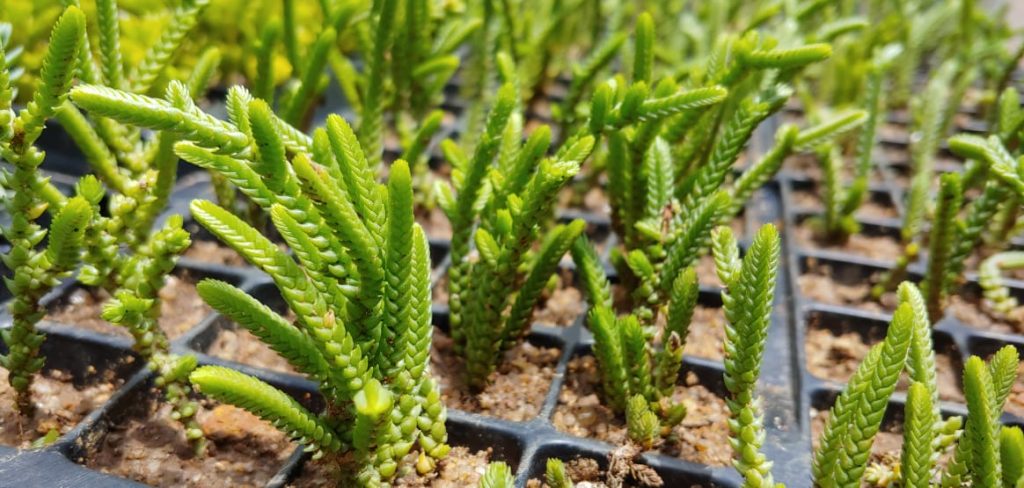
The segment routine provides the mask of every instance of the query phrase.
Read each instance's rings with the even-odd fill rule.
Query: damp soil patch
[[[76,383],[69,372],[60,370],[43,371],[35,376],[31,389],[32,397],[36,406],[36,410],[30,419],[19,414],[14,407],[15,393],[8,382],[8,370],[0,367],[0,444],[13,447],[26,448],[31,446],[32,442],[52,431],[62,435],[74,428],[85,416],[105,403],[123,382],[112,369],[97,373],[90,365],[91,370],[85,380]]]
[[[855,217],[862,218],[889,219],[895,219],[900,217],[898,211],[893,205],[885,205],[875,201],[868,199],[861,204],[855,213]],[[823,208],[822,201],[818,194],[810,191],[795,190],[790,193],[792,202],[795,208],[802,210],[819,211]]]
[[[492,374],[490,384],[481,392],[473,394],[465,384],[463,363],[454,350],[454,341],[443,332],[435,328],[431,353],[432,371],[440,386],[445,404],[450,408],[481,414],[513,421],[529,421],[538,415],[554,377],[557,363],[561,355],[561,349],[540,346],[524,341],[504,353],[496,372]]]
[[[896,239],[890,236],[878,235],[870,235],[859,233],[850,235],[845,243],[835,244],[826,243],[817,238],[810,222],[805,220],[794,229],[795,236],[800,246],[807,249],[837,251],[875,260],[893,262],[899,259],[903,253],[903,245]]]
[[[207,353],[212,356],[260,368],[286,373],[295,374],[296,371],[291,364],[256,336],[244,328],[224,328],[220,330],[216,338],[208,348]]]
[[[170,418],[170,406],[162,402],[148,401],[142,415],[131,416],[111,426],[109,431],[87,454],[86,465],[90,468],[157,487],[182,487],[197,488],[215,486],[248,487],[263,487],[285,462],[296,445],[272,425],[241,409],[228,405],[204,402],[196,417],[209,441],[207,455],[196,457],[185,439],[182,426]]]
[[[954,295],[947,301],[946,314],[953,317],[965,325],[981,330],[1009,334],[1024,334],[1024,307],[1018,307],[1008,314],[1002,314],[994,311],[981,302],[980,298],[970,295]]]
[[[418,452],[412,451],[400,468],[409,471],[400,474],[390,485],[394,487],[423,488],[461,488],[477,486],[484,472],[492,453],[488,450],[472,451],[462,446],[453,446],[447,456],[438,462],[437,468],[434,472],[421,477],[411,468]],[[340,475],[338,467],[323,460],[306,462],[298,476],[286,486],[290,488],[335,488]]]
[[[583,457],[576,457],[565,461],[564,466],[567,477],[577,486],[591,488],[610,488],[619,486],[640,487],[663,487],[665,483],[655,470],[651,467],[638,462],[634,459],[635,449],[630,446],[623,446],[616,449],[609,454],[609,469],[604,469],[595,459]],[[542,479],[532,478],[526,484],[526,488],[551,488]],[[693,485],[689,488],[699,488],[699,485]]]
[[[662,453],[696,463],[712,466],[728,466],[732,458],[728,425],[729,413],[725,400],[701,384],[696,375],[691,372],[686,374],[683,384],[677,386],[672,398],[687,405],[688,413],[682,423],[674,429],[674,438],[661,445],[659,449]],[[565,384],[559,395],[559,403],[551,420],[557,430],[576,436],[593,438],[618,446],[629,443],[625,419],[602,404],[600,398],[600,381],[595,358],[591,356],[580,356],[569,361]]]
[[[856,370],[872,346],[884,339],[884,331],[879,327],[877,331],[869,331],[867,339],[862,333],[841,327],[836,329],[822,327],[817,322],[819,318],[813,318],[806,332],[805,343],[808,370],[816,377],[845,384]],[[943,348],[937,346],[939,350],[935,356],[936,366],[936,377],[940,399],[964,404],[965,400],[958,379],[960,368],[957,360]],[[906,391],[910,383],[905,371],[897,387],[897,391]]]
[[[158,325],[172,341],[198,324],[211,310],[197,293],[194,280],[186,273],[168,275],[164,286],[159,292],[161,312]],[[106,292],[82,287],[77,287],[52,307],[45,320],[68,325],[104,334],[126,337],[131,337],[125,328],[109,323],[101,318],[102,307],[109,297]]]
[[[535,306],[531,320],[531,324],[535,323],[555,327],[567,327],[573,324],[576,319],[584,310],[584,298],[581,290],[572,285],[572,275],[570,271],[564,270],[557,275],[555,286],[544,290]],[[435,285],[432,289],[432,303],[447,306],[450,296],[448,289],[448,278],[446,274]]]
[[[202,240],[194,240],[190,247],[186,250],[183,256],[190,259],[207,263],[214,264],[237,267],[247,266],[248,264],[244,258],[233,249],[222,245],[214,241]]]
[[[835,279],[832,264],[820,263],[812,259],[807,262],[806,270],[798,276],[797,281],[801,294],[806,298],[817,302],[854,308],[866,311],[879,312],[892,312],[898,304],[896,294],[892,292],[887,292],[878,300],[874,300],[871,296],[871,289],[880,273],[874,273],[871,277],[843,279]]]

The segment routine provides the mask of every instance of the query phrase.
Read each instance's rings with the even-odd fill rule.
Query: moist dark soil
[[[452,236],[452,227],[447,217],[441,209],[436,206],[430,209],[419,207],[416,210],[415,220],[422,226],[426,235],[432,238],[443,239],[450,239]]]
[[[890,205],[884,205],[874,201],[866,200],[858,209],[854,216],[861,218],[871,218],[880,219],[885,218],[894,219],[900,217],[896,208]],[[816,210],[820,211],[823,207],[822,199],[814,192],[798,190],[791,193],[792,200],[794,207],[803,210]]]
[[[1019,307],[1006,316],[997,312],[975,299],[954,295],[948,301],[945,313],[954,317],[966,325],[979,329],[995,332],[1013,334],[1024,333],[1024,307]]]
[[[187,276],[172,275],[167,277],[166,283],[159,293],[161,301],[161,315],[159,319],[159,326],[172,341],[198,324],[211,310],[197,293],[194,281]],[[103,320],[100,316],[103,305],[109,297],[105,292],[86,288],[76,288],[68,297],[64,299],[46,316],[46,320],[69,325],[105,334],[131,337],[126,329]]]
[[[491,454],[488,449],[472,452],[465,447],[454,446],[446,457],[438,462],[438,466],[434,473],[421,477],[408,467],[413,464],[415,458],[403,464],[408,473],[402,473],[391,485],[396,487],[463,488],[476,486],[486,469]],[[335,488],[340,475],[336,465],[331,465],[324,461],[306,462],[296,479],[287,485],[290,488]],[[417,454],[413,451],[407,459]]]
[[[572,285],[572,273],[567,271],[556,277],[557,283],[554,289],[547,289],[543,291],[540,298],[535,306],[531,322],[554,327],[566,327],[572,325],[575,320],[583,311],[583,302],[584,298],[581,291]],[[449,300],[448,285],[448,276],[443,276],[432,289],[432,302],[441,305],[447,305]]]
[[[709,254],[705,254],[700,257],[698,261],[694,266],[697,276],[699,284],[720,287],[724,287],[717,274],[713,257]]]
[[[889,236],[872,236],[859,233],[851,235],[845,243],[839,244],[828,244],[823,242],[816,237],[810,222],[806,221],[796,227],[794,233],[800,245],[805,248],[812,249],[820,249],[832,251],[839,251],[875,260],[894,262],[903,254],[903,247],[899,240]]]
[[[249,331],[241,328],[221,330],[207,351],[208,355],[248,365],[286,373],[296,373],[295,369],[282,357]]]
[[[697,305],[687,335],[684,350],[684,355],[720,360],[724,358],[723,345],[725,334],[725,319],[723,309]]]
[[[820,378],[842,383],[847,382],[873,345],[865,341],[861,335],[853,331],[838,332],[828,329],[811,326],[806,333],[806,344],[807,368],[811,373]],[[940,399],[961,403],[965,401],[958,382],[959,368],[954,364],[954,360],[947,354],[940,352],[935,355],[938,389]],[[905,391],[910,385],[905,373],[897,387],[897,391]]]
[[[157,487],[262,487],[282,466],[296,445],[272,425],[241,409],[228,405],[208,405],[201,408],[196,417],[209,441],[207,455],[201,458],[195,456],[185,439],[182,427],[170,418],[170,405],[153,402],[144,418],[131,418],[111,427],[110,432],[89,452],[86,464],[91,468]]]
[[[440,385],[443,399],[448,407],[514,421],[527,421],[538,415],[551,384],[561,352],[558,348],[539,347],[525,341],[505,352],[496,372],[492,374],[489,386],[479,393],[472,394],[464,382],[462,361],[454,351],[454,342],[440,330],[434,329],[433,346],[431,350],[431,361],[433,372]]]
[[[869,460],[869,467],[874,463],[879,463],[888,466],[898,466],[903,442],[902,423],[884,421],[874,439]],[[812,446],[817,449],[821,435],[824,431],[830,413],[828,409],[820,410],[812,408],[810,412],[811,422]],[[952,448],[950,448],[937,459],[936,466],[945,467],[951,458]],[[864,481],[860,486],[865,487],[873,486]]]
[[[687,404],[688,414],[681,424],[674,429],[675,438],[660,446],[660,452],[693,462],[713,466],[727,466],[731,461],[732,452],[729,441],[729,412],[725,401],[697,382],[696,375],[687,374],[684,384],[678,385],[672,399]],[[593,356],[581,356],[570,361],[564,386],[559,396],[559,403],[551,420],[558,430],[575,436],[594,438],[619,446],[627,444],[628,436],[624,418],[617,415],[602,404],[599,396],[600,382],[596,362]]]
[[[870,293],[873,282],[867,280],[857,283],[840,282],[832,278],[830,266],[826,264],[809,263],[808,270],[797,278],[801,293],[808,299],[827,304],[846,306],[868,311],[882,312],[895,310],[898,303],[896,294],[892,292],[884,294],[879,302],[871,298]]]
[[[874,439],[869,462],[881,462],[891,456],[898,460],[902,446],[902,427],[900,423],[884,423]],[[827,409],[819,410],[812,408],[810,413],[811,421],[812,445],[817,449],[821,435],[824,431],[830,413]]]
[[[203,240],[195,240],[189,248],[185,251],[184,256],[191,259],[208,263],[239,267],[248,265],[244,258],[233,249],[229,247],[223,246],[216,242]]]
[[[622,446],[609,454],[609,469],[605,470],[601,468],[598,462],[594,459],[578,457],[564,462],[566,476],[579,487],[594,488],[609,488],[615,486],[646,487],[659,487],[664,486],[664,482],[656,472],[648,466],[637,462],[634,457],[637,448],[630,446]],[[526,488],[551,488],[543,479],[529,479]]]
[[[97,374],[83,385],[74,385],[71,374],[65,371],[53,370],[37,374],[30,389],[37,409],[31,418],[23,418],[14,407],[15,393],[8,382],[8,371],[0,367],[0,444],[13,447],[24,448],[30,447],[31,443],[55,429],[61,435],[68,432],[84,417],[107,401],[117,388],[123,381],[116,379],[112,370]]]

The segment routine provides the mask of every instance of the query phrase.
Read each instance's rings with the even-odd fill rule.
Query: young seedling
[[[505,462],[493,462],[488,464],[487,468],[479,482],[479,488],[513,488],[515,485],[515,479],[511,469]]]
[[[202,225],[273,279],[298,320],[295,326],[233,286],[212,279],[199,283],[198,292],[212,307],[252,331],[304,373],[317,380],[329,406],[321,417],[312,414],[281,392],[256,379],[223,368],[202,366],[190,375],[191,382],[212,397],[241,406],[270,421],[320,454],[327,454],[359,483],[372,485],[393,478],[404,455],[418,442],[422,451],[417,467],[428,472],[447,453],[444,406],[426,363],[430,341],[429,254],[422,230],[413,223],[411,179],[407,164],[399,161],[391,169],[388,188],[375,182],[371,166],[351,127],[335,114],[310,138],[278,118],[263,100],[252,99],[244,89],[232,88],[238,100],[248,100],[244,111],[229,112],[228,122],[166,101],[93,86],[79,86],[73,95],[75,102],[120,121],[161,128],[183,139],[174,145],[177,156],[221,174],[269,214],[275,228],[294,253],[294,259],[229,210],[206,201],[192,202],[192,214]]]
[[[859,231],[859,224],[853,216],[864,201],[867,194],[870,173],[872,169],[875,143],[875,136],[883,103],[881,94],[885,76],[888,66],[899,51],[888,47],[877,52],[868,69],[863,105],[867,116],[857,135],[854,158],[855,165],[853,178],[844,188],[841,181],[844,158],[838,144],[833,143],[820,145],[817,149],[823,175],[822,199],[824,211],[820,217],[813,218],[809,223],[813,228],[818,239],[826,242],[843,243],[852,235]]]
[[[467,158],[453,143],[445,144],[445,152],[454,168],[453,179],[456,187],[438,186],[439,202],[452,224],[453,232],[451,254],[452,263],[448,278],[451,335],[458,351],[466,360],[465,372],[468,385],[476,391],[486,386],[504,351],[514,346],[526,331],[535,304],[561,258],[585,227],[582,220],[549,229],[542,239],[538,239],[541,225],[549,216],[558,191],[577,173],[580,164],[592,151],[593,137],[583,137],[564,147],[550,158],[543,157],[549,142],[547,131],[538,129],[522,146],[518,141],[519,127],[511,122],[515,95],[512,85],[506,85],[499,93],[487,123],[487,128],[471,158]],[[472,239],[479,257],[469,256]],[[528,252],[535,243],[541,247],[531,256]],[[506,145],[508,132],[516,136]]]
[[[979,283],[983,290],[987,306],[1000,315],[1012,317],[1011,313],[1018,307],[1018,300],[1011,295],[1009,289],[1003,281],[1002,273],[1006,271],[1024,268],[1024,252],[1018,251],[1005,251],[986,258],[979,267],[978,274]]]
[[[35,409],[31,391],[34,374],[41,370],[46,360],[39,353],[46,336],[35,328],[46,312],[39,301],[78,266],[83,252],[85,233],[93,213],[87,199],[79,195],[67,200],[38,172],[45,154],[34,146],[46,123],[64,102],[73,79],[76,61],[85,35],[85,17],[77,7],[68,7],[54,25],[40,75],[40,82],[29,105],[16,114],[12,108],[13,95],[4,47],[0,44],[0,156],[12,167],[0,169],[0,188],[4,189],[3,202],[12,222],[1,232],[12,247],[1,259],[14,275],[3,278],[14,298],[9,306],[12,322],[11,327],[0,332],[9,352],[0,357],[0,364],[8,371],[8,380],[15,393],[15,406],[22,415],[30,417]],[[45,211],[54,216],[48,229],[43,229],[36,221]],[[48,236],[46,247],[40,249],[39,244]]]
[[[817,487],[860,486],[863,480],[875,486],[932,486],[933,480],[941,479],[940,486],[985,486],[1015,488],[1020,481],[1019,459],[1010,462],[1010,473],[1001,470],[1002,459],[1009,459],[1019,451],[1016,431],[1000,427],[998,420],[1009,392],[1016,379],[1019,357],[1014,346],[1007,346],[996,352],[988,364],[974,355],[965,363],[964,380],[968,409],[966,425],[959,416],[943,420],[940,412],[934,353],[925,299],[912,284],[902,283],[898,292],[900,303],[884,341],[871,349],[830,411],[830,416],[815,454],[813,474]],[[879,429],[886,406],[905,365],[911,382],[904,411],[902,456],[889,462],[867,464],[874,438]],[[955,445],[952,455],[943,469],[937,461]],[[1006,438],[1008,443],[1002,447],[1000,440]]]
[[[718,227],[713,235],[713,246],[716,271],[725,288],[722,293],[723,305],[727,321],[724,347],[725,385],[731,396],[727,403],[732,419],[729,424],[734,454],[733,464],[744,479],[744,487],[775,486],[771,471],[772,464],[760,451],[765,435],[761,400],[754,389],[760,373],[771,316],[780,248],[778,232],[773,225],[767,224],[761,228],[755,237],[749,250],[741,261],[738,256],[738,247],[729,227]]]
[[[282,392],[254,378],[219,367],[200,367],[189,378],[203,393],[247,409],[273,423],[320,455],[327,454],[361,485],[375,486],[395,476],[401,461],[417,441],[422,449],[418,466],[431,471],[434,459],[446,455],[445,410],[427,364],[431,330],[429,304],[429,253],[422,229],[412,221],[411,178],[404,160],[394,163],[387,187],[387,212],[373,213],[357,187],[347,187],[342,175],[367,174],[370,170],[352,134],[331,134],[344,139],[344,151],[332,152],[324,166],[300,152],[288,166],[277,167],[293,190],[279,197],[304,201],[312,211],[303,216],[279,202],[270,207],[273,223],[295,253],[299,263],[225,209],[204,201],[194,201],[192,207],[196,220],[272,277],[298,319],[294,325],[240,290],[217,280],[203,280],[198,289],[205,301],[264,340],[302,372],[317,380],[328,405],[323,415],[315,416]],[[359,282],[333,277],[329,268],[338,259],[314,240],[325,235],[342,244],[358,270]],[[386,194],[384,188],[371,181],[369,190],[378,195]],[[260,185],[259,176],[246,186]]]
[[[845,390],[838,398],[830,410],[829,420],[822,434],[814,458],[812,474],[815,484],[824,488],[835,487],[858,486],[866,468],[873,440],[879,429],[885,409],[905,364],[913,337],[914,324],[926,320],[919,310],[907,301],[903,301],[892,319],[885,340],[870,351],[849,381]]]

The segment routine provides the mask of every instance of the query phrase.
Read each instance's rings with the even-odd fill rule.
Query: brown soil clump
[[[197,293],[195,283],[186,276],[171,275],[167,277],[166,283],[159,293],[161,301],[161,314],[158,325],[172,340],[179,337],[199,323],[211,310]],[[100,315],[108,296],[105,292],[79,288],[74,291],[46,316],[45,320],[73,326],[104,334],[131,337],[126,329],[103,320]]]
[[[872,236],[861,234],[852,234],[846,242],[841,244],[826,244],[817,239],[811,226],[807,221],[795,228],[795,235],[801,247],[812,249],[820,249],[832,251],[839,251],[881,261],[896,261],[903,253],[903,247],[897,239],[887,236]]]
[[[697,382],[696,375],[687,374],[686,384],[677,386],[672,399],[686,403],[688,410],[687,418],[675,429],[676,439],[660,446],[661,452],[692,462],[713,466],[725,466],[730,464],[732,453],[729,442],[728,409],[725,401]],[[629,441],[624,419],[602,404],[599,397],[600,381],[595,359],[591,356],[582,356],[570,361],[565,384],[559,396],[559,403],[552,420],[557,429],[575,436],[595,438],[616,445],[624,445]]]
[[[169,418],[170,406],[161,402],[152,402],[145,418],[130,418],[114,426],[89,455],[86,464],[91,468],[157,487],[189,487],[202,488],[215,486],[246,487],[262,487],[282,466],[295,447],[285,435],[268,423],[245,411],[229,405],[202,407],[196,417],[209,441],[207,456],[200,458],[195,456],[185,439],[181,426]]]
[[[216,339],[208,349],[207,354],[217,357],[248,365],[286,373],[297,373],[291,364],[253,334],[244,328],[224,329],[220,331]]]
[[[811,263],[807,272],[800,275],[797,280],[801,292],[806,298],[823,303],[836,305],[847,306],[863,310],[877,312],[884,312],[896,310],[897,298],[895,292],[889,292],[883,295],[880,301],[873,300],[870,295],[873,282],[868,280],[854,284],[836,281],[831,276],[831,269],[829,265]]]
[[[527,421],[537,416],[549,390],[561,352],[558,348],[539,347],[525,341],[504,353],[496,373],[492,375],[490,384],[480,393],[472,394],[464,383],[462,361],[455,353],[453,341],[440,330],[434,329],[433,346],[431,350],[431,362],[434,374],[439,383],[444,401],[448,407],[514,421]]]
[[[950,315],[969,326],[987,331],[1010,334],[1019,334],[1024,332],[1024,307],[1019,307],[1012,312],[1010,316],[1003,316],[993,312],[989,314],[989,309],[977,301],[956,295],[953,295],[948,301],[946,308],[946,314]]]
[[[452,235],[452,227],[447,217],[441,209],[436,207],[429,209],[418,207],[415,213],[415,219],[423,228],[426,235],[431,238],[442,239],[451,239]]]
[[[860,334],[850,331],[838,333],[823,328],[809,327],[806,334],[806,353],[808,370],[817,377],[840,383],[847,382],[868,352],[873,344],[866,343]],[[937,375],[938,390],[940,399],[962,403],[965,401],[958,382],[958,369],[954,365],[954,361],[948,354],[941,352],[935,355]],[[906,391],[910,384],[905,372],[897,387],[897,391]]]
[[[476,487],[485,470],[491,455],[488,449],[472,452],[465,447],[455,445],[444,459],[440,460],[434,473],[421,477],[413,470],[407,473],[403,473],[391,484],[396,487],[417,488],[457,488]],[[310,461],[304,465],[298,477],[286,486],[290,488],[335,488],[340,475],[338,468],[322,461],[314,462]],[[411,460],[402,465],[406,469],[413,464]],[[406,460],[417,454],[413,451]]]
[[[57,370],[47,371],[35,376],[31,389],[32,397],[37,408],[31,419],[24,419],[14,407],[15,393],[8,382],[8,371],[0,367],[0,444],[24,449],[30,447],[31,443],[55,429],[61,435],[68,432],[84,417],[107,401],[122,381],[115,379],[112,371],[97,375],[93,380],[81,386],[74,385],[70,373]]]
[[[545,290],[535,305],[530,325],[534,323],[556,327],[566,327],[572,325],[576,318],[583,313],[583,304],[584,298],[582,292],[572,284],[571,272],[566,272],[563,276],[559,276],[558,286],[551,290]],[[448,290],[448,277],[444,276],[432,287],[432,303],[440,305],[447,305],[450,297]]]
[[[240,267],[249,265],[245,259],[233,249],[212,241],[196,240],[192,244],[184,253],[184,257],[204,262],[215,264]]]

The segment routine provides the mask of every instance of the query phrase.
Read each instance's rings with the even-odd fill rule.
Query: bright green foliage
[[[964,431],[957,444],[954,454],[941,478],[941,486],[946,487],[962,486],[966,483],[973,486],[999,486],[1016,487],[1013,483],[1001,485],[1001,427],[998,420],[1003,410],[1004,403],[1017,377],[1019,358],[1017,350],[1012,346],[1005,346],[994,354],[988,364],[976,356],[970,357],[966,363],[963,378],[968,407],[968,417]]]
[[[830,415],[814,458],[813,475],[816,485],[824,487],[857,487],[865,470],[875,435],[879,429],[886,406],[906,362],[915,325],[926,319],[910,302],[904,301],[896,311],[884,341],[872,348],[849,381],[845,390],[830,410]]]
[[[82,256],[84,235],[92,216],[92,207],[85,197],[79,196],[68,200],[56,192],[57,198],[48,198],[45,188],[50,184],[38,171],[45,154],[33,145],[41,133],[45,121],[52,116],[65,98],[73,77],[75,65],[85,32],[85,17],[77,7],[68,7],[54,25],[40,77],[41,82],[31,102],[15,116],[11,106],[13,93],[9,86],[8,69],[1,65],[0,93],[4,98],[0,104],[0,157],[14,168],[0,171],[0,184],[7,194],[2,200],[12,222],[1,231],[12,247],[2,258],[7,268],[13,271],[13,276],[4,280],[13,297],[9,307],[12,320],[11,327],[2,331],[2,337],[9,350],[8,354],[0,356],[0,363],[9,373],[9,381],[16,394],[15,403],[18,411],[26,415],[32,414],[35,408],[30,393],[33,375],[41,369],[45,359],[39,356],[39,349],[45,338],[34,326],[46,314],[40,303],[41,298],[77,267]],[[49,231],[42,228],[34,221],[49,209],[54,216]],[[39,245],[49,233],[46,247],[39,250]],[[0,45],[0,60],[6,58]]]
[[[193,371],[189,378],[194,384],[201,385],[204,393],[232,404],[239,406],[273,422],[275,426],[296,439],[300,439],[305,443],[330,452],[339,451],[342,447],[342,442],[325,422],[304,408],[288,395],[255,378],[230,369],[218,366],[204,366]]]
[[[505,462],[493,462],[487,465],[486,470],[480,480],[479,484],[479,488],[513,488],[515,481],[511,468]]]
[[[209,202],[194,202],[193,212],[197,220],[274,278],[299,321],[294,325],[230,285],[213,281],[201,282],[199,292],[207,302],[259,336],[303,372],[318,380],[330,405],[327,433],[355,449],[355,477],[363,485],[376,485],[396,475],[398,464],[417,440],[429,456],[442,457],[447,451],[443,426],[445,414],[426,363],[430,339],[429,286],[429,254],[423,232],[412,220],[411,181],[407,164],[400,161],[392,166],[388,189],[388,210],[382,227],[365,225],[367,215],[374,215],[370,201],[362,201],[361,212],[356,210],[360,188],[355,176],[369,168],[358,145],[350,146],[338,140],[338,150],[326,169],[299,153],[291,163],[302,187],[276,197],[294,202],[314,198],[317,203],[308,214],[322,216],[330,225],[311,226],[309,221],[302,222],[282,203],[272,204],[271,213],[275,226],[295,252],[298,264],[237,218]],[[326,234],[345,247],[359,276],[366,277],[357,285],[333,276],[327,261],[339,259],[320,250],[314,238]],[[298,440],[320,450],[337,451],[342,447],[305,435]],[[219,398],[220,390],[207,391],[207,375],[191,377],[203,392]],[[265,406],[255,413],[276,421],[283,413]],[[233,392],[247,399],[243,407],[260,406],[262,399],[248,397],[245,392]],[[383,262],[383,277],[367,276],[377,271]],[[335,174],[353,183],[349,188],[336,178]],[[378,232],[383,234],[381,248],[376,243]],[[344,131],[336,131],[328,130],[340,137]],[[238,396],[225,399],[237,403]]]
[[[646,450],[652,449],[658,439],[660,423],[657,415],[652,411],[646,398],[641,394],[637,394],[630,398],[626,406],[626,422],[629,439],[636,444]]]
[[[910,387],[908,392],[904,415],[904,439],[901,462],[901,473],[904,486],[913,487],[928,487],[932,478],[933,456],[933,445],[935,441],[935,426],[932,416],[933,406],[930,393],[925,385],[915,382]]]
[[[734,465],[744,479],[744,487],[774,486],[774,482],[770,471],[772,465],[760,451],[765,434],[760,398],[755,391],[755,382],[759,375],[771,319],[771,315],[780,249],[780,240],[775,226],[768,224],[761,228],[755,237],[749,251],[741,262],[737,257],[737,245],[728,227],[719,227],[713,236],[716,266],[720,278],[725,285],[722,296],[727,323],[724,347],[725,385],[732,397],[727,401],[732,418],[730,422],[731,440],[735,454]]]
[[[949,97],[948,88],[953,70],[953,66],[944,66],[940,73],[931,78],[926,89],[913,103],[915,125],[914,130],[921,134],[911,147],[912,178],[908,193],[901,235],[904,244],[916,239],[924,221],[934,169],[935,152],[943,135],[943,117]]]
[[[1003,478],[1003,486],[1011,488],[1015,488],[1021,485],[1024,480],[1024,435],[1020,427],[1013,427],[1003,426],[1000,432],[1000,456]]]
[[[276,230],[293,252],[292,258],[233,212],[207,201],[193,201],[192,212],[197,221],[273,279],[298,320],[293,325],[228,284],[210,281],[200,283],[199,292],[210,305],[249,329],[320,384],[329,408],[322,424],[330,436],[310,437],[293,427],[306,413],[290,409],[266,394],[268,387],[225,391],[220,371],[200,367],[191,377],[198,389],[222,400],[237,403],[274,422],[279,422],[315,451],[338,452],[336,460],[361,484],[385,483],[397,473],[398,464],[418,441],[426,457],[416,464],[428,468],[448,451],[444,426],[446,413],[427,363],[431,332],[429,306],[429,252],[423,231],[413,222],[411,176],[406,162],[392,164],[388,186],[379,185],[352,128],[336,115],[309,138],[275,116],[264,101],[251,98],[243,89],[234,88],[229,99],[229,120],[220,121],[174,98],[164,101],[96,87],[79,87],[76,100],[119,121],[164,129],[182,139],[173,146],[174,154],[221,175],[267,214]]]
[[[549,458],[546,463],[545,477],[545,481],[550,488],[573,488],[573,482],[565,471],[565,466],[562,460],[555,458]],[[1019,428],[1017,432],[1019,433]]]
[[[440,186],[440,204],[453,224],[452,266],[449,272],[451,331],[457,349],[466,359],[467,383],[474,389],[484,388],[503,351],[514,345],[526,329],[535,304],[561,258],[584,229],[581,220],[549,229],[541,241],[539,250],[532,255],[526,252],[538,238],[541,224],[549,215],[557,193],[577,173],[580,163],[592,152],[592,137],[583,137],[565,146],[552,157],[546,159],[530,140],[520,148],[518,141],[507,146],[504,135],[517,127],[509,122],[515,119],[512,85],[506,85],[499,94],[482,136],[471,159],[467,160],[453,145],[448,145],[448,157],[454,168],[453,177],[455,188]],[[469,259],[470,239],[474,242],[480,259]]]
[[[977,357],[970,357],[965,365],[964,376],[964,389],[970,415],[967,419],[965,438],[971,445],[971,451],[969,468],[971,479],[980,486],[998,486],[1001,481],[1001,466],[999,448],[999,428],[996,416],[1001,409],[994,412],[991,407],[994,401],[995,393],[992,376],[983,360]]]
[[[589,243],[579,239],[574,246],[573,253],[591,304],[587,322],[595,342],[593,349],[599,366],[604,403],[618,413],[625,415],[632,439],[643,447],[649,448],[657,441],[657,437],[667,435],[686,415],[685,405],[671,401],[679,375],[685,338],[695,305],[697,292],[696,276],[692,268],[681,273],[673,292],[667,313],[668,315],[661,346],[657,347],[645,334],[637,317],[633,315],[616,317],[607,294],[610,287],[595,253]]]
[[[1002,271],[1017,269],[1024,267],[1024,252],[1016,251],[1007,251],[995,254],[985,259],[979,267],[978,274],[979,283],[983,290],[987,305],[997,312],[1003,314],[1007,314],[1017,307],[1018,303],[1015,297],[1011,296],[1009,290],[1003,282]]]
[[[1024,195],[1024,180],[1017,171],[1017,163],[1007,150],[1003,142],[996,136],[990,136],[986,139],[978,136],[961,134],[950,138],[949,143],[950,150],[959,155],[983,162],[992,175],[1012,191],[1019,195]]]
[[[944,300],[948,287],[946,281],[950,276],[947,268],[957,232],[957,214],[960,208],[962,190],[958,172],[942,175],[929,242],[929,260],[926,281],[923,286],[930,319],[934,322],[939,320],[942,315]]]

